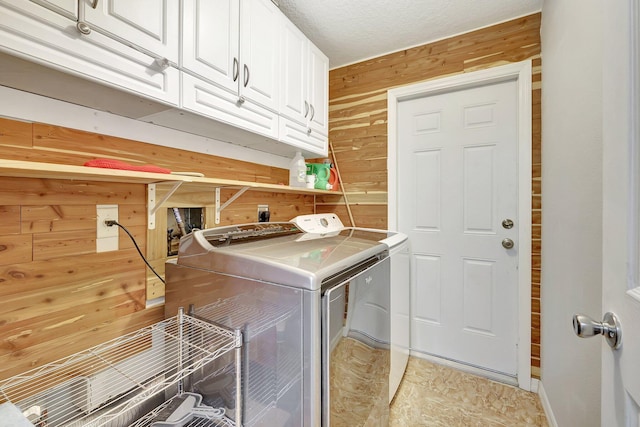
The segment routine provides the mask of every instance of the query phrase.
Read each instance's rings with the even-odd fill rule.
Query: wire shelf
[[[171,318],[19,375],[0,381],[0,403],[9,401],[25,413],[31,414],[29,419],[36,425],[59,426],[107,426],[130,424],[132,414],[143,414],[148,411],[149,402],[164,402],[165,391],[177,386],[182,380],[224,354],[243,345],[240,332],[210,324],[194,317],[179,314]],[[222,424],[188,424],[193,425],[226,425]]]
[[[239,294],[205,306],[196,308],[196,315],[201,318],[210,319],[220,322],[231,328],[244,328],[245,339],[249,340],[253,337],[272,327],[277,323],[288,318],[300,309],[296,306],[281,304],[277,304],[265,298],[261,298],[260,292],[254,292]]]

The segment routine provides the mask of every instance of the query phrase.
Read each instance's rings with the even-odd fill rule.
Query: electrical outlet
[[[258,222],[269,222],[270,218],[269,206],[267,205],[258,205]]]
[[[105,225],[105,221],[110,220],[118,221],[118,205],[96,205],[97,215],[96,252],[102,252],[118,250],[119,227],[115,225],[109,226]]]

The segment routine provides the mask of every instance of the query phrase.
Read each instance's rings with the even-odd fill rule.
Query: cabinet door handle
[[[159,57],[154,60],[154,62],[160,70],[164,70],[168,68],[170,65],[170,63],[168,59],[167,58]]]
[[[238,78],[239,72],[239,66],[238,59],[234,57],[233,62],[233,79],[234,83]]]
[[[92,8],[95,9],[97,8],[99,0],[92,0],[91,5]]]
[[[244,86],[245,88],[248,84],[250,75],[249,74],[249,69],[247,65],[245,63],[244,66]]]
[[[306,100],[304,101],[305,109],[304,118],[306,118],[309,112],[309,105],[307,101]]]
[[[310,121],[312,121],[315,115],[315,109],[313,105],[311,104],[310,103],[311,114]]]

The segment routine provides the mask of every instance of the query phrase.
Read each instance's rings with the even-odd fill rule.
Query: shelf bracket
[[[227,200],[224,204],[220,205],[220,187],[216,187],[215,200],[215,224],[220,224],[220,212],[224,209],[243,194],[251,188],[248,186],[243,187],[236,193]]]
[[[178,189],[184,182],[180,181],[174,182],[172,181],[173,186],[165,195],[160,201],[156,202],[156,183],[152,183],[147,185],[148,198],[147,202],[148,210],[148,229],[155,229],[155,215],[157,211]]]

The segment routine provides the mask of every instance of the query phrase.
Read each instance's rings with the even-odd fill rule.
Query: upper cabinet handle
[[[238,78],[239,72],[239,66],[238,59],[234,57],[233,62],[233,79],[234,83]]]
[[[315,109],[313,105],[311,104],[310,103],[311,113],[310,121],[313,121],[313,119],[315,115]]]
[[[309,104],[305,99],[304,103],[305,107],[305,111],[304,118],[306,118],[309,112]]]
[[[247,65],[245,63],[244,65],[244,85],[245,87],[248,85],[249,79],[249,69]]]
[[[95,9],[97,8],[99,0],[92,0],[91,5],[92,8]]]

